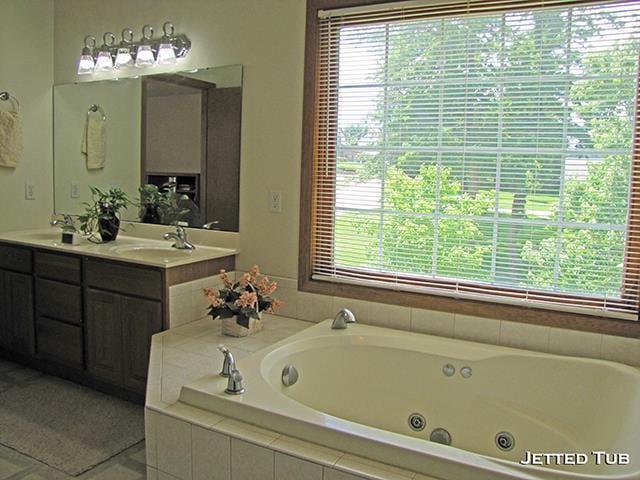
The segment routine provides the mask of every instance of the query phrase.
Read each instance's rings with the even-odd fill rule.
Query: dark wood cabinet
[[[123,380],[125,388],[140,393],[145,393],[151,343],[151,337],[162,329],[161,316],[161,306],[160,302],[129,297],[121,296],[123,327],[122,333],[123,343]]]
[[[87,298],[87,317],[86,321],[87,343],[87,369],[90,374],[102,380],[138,393],[145,392],[151,337],[162,329],[162,311],[160,302],[92,289],[88,289]]]
[[[87,293],[86,341],[87,353],[87,371],[97,378],[118,385],[122,384],[122,340],[121,295],[90,289]]]
[[[87,256],[69,251],[59,251],[0,241],[0,356],[11,359],[91,387],[137,401],[144,399],[152,335],[168,327],[168,296],[169,286],[211,275],[222,269],[234,270],[233,257],[168,268],[162,268]]]
[[[4,270],[0,270],[0,346],[8,350],[23,354],[34,355],[35,348],[33,279],[31,275]]]

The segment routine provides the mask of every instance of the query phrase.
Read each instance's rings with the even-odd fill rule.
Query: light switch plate
[[[275,213],[282,213],[282,191],[271,190],[273,191],[269,191],[269,199],[268,208],[270,212]]]
[[[70,198],[78,198],[80,197],[79,188],[79,184],[74,182],[75,183],[71,183],[70,192]]]
[[[36,189],[34,184],[29,183],[25,183],[25,199],[28,200],[35,200],[36,196]]]

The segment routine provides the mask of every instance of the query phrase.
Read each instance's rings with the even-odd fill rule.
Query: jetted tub
[[[614,362],[557,356],[356,324],[344,330],[331,330],[329,319],[237,362],[247,391],[241,395],[225,395],[226,379],[213,374],[181,388],[181,402],[312,442],[443,479],[640,479],[640,370]],[[289,388],[282,383],[282,369],[291,364],[299,371],[299,380]],[[522,465],[532,457],[529,453],[570,454],[563,457],[546,457],[549,465]],[[451,447],[429,440],[434,429],[445,429],[451,437]],[[423,430],[416,431],[409,426],[422,427],[415,413],[427,420]],[[447,441],[440,430],[437,439]],[[606,465],[614,459],[618,464]],[[535,457],[538,463],[546,458]]]

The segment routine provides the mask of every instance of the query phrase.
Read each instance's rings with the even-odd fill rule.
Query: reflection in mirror
[[[116,81],[106,81],[54,86],[54,123],[55,213],[79,215],[84,209],[83,203],[90,200],[90,185],[103,189],[120,188],[137,203],[121,216],[126,220],[209,228],[228,231],[238,231],[241,109],[242,99],[242,66],[235,65],[181,73],[153,75]]]

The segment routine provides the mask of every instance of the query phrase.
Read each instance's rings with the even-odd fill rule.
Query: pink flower
[[[250,273],[245,273],[242,277],[239,283],[241,288],[246,288],[249,283],[251,283],[251,277]]]
[[[251,307],[255,308],[257,303],[257,296],[255,292],[244,292],[235,302],[236,305],[240,307]]]
[[[280,300],[276,299],[274,299],[274,300],[272,303],[266,310],[267,313],[274,313],[274,310],[283,306],[284,304],[284,302]]]
[[[277,288],[277,282],[269,283],[269,279],[268,276],[264,276],[258,284],[258,289],[260,294],[264,296],[271,295]]]
[[[249,277],[251,282],[255,282],[257,278],[260,273],[258,265],[253,265],[249,273]]]
[[[232,282],[231,282],[225,269],[221,269],[220,272],[220,277],[222,280],[226,288],[231,288],[232,286]]]
[[[225,303],[223,299],[219,298],[215,291],[209,288],[204,288],[203,290],[207,299],[211,306],[215,308],[219,307]]]

